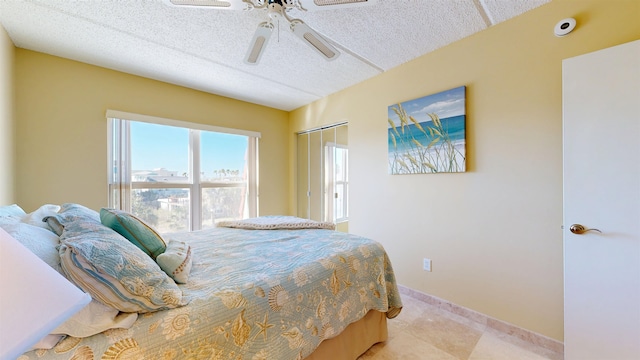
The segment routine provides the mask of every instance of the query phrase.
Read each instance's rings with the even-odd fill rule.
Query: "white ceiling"
[[[420,56],[549,2],[551,0],[379,0],[371,5],[355,7],[335,5],[326,10],[301,12],[293,8],[288,14],[294,18],[300,18],[338,48],[342,53],[335,61],[326,61],[296,37],[282,24],[278,32],[274,33],[258,65],[246,65],[243,59],[257,25],[266,20],[266,10],[250,11],[171,6],[162,0],[0,0],[0,22],[16,46],[237,99],[289,111],[351,86]]]

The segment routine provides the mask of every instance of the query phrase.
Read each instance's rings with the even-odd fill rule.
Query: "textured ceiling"
[[[243,60],[257,25],[267,19],[266,10],[224,10],[208,8],[169,6],[165,0],[0,0],[0,22],[16,46],[167,82],[203,91],[284,110],[292,110],[367,79],[420,56],[549,2],[551,0],[379,0],[369,5],[356,7],[332,6],[328,10],[302,12],[293,8],[288,13],[292,18],[300,18],[340,50],[341,54],[335,61],[326,61],[290,32],[284,24],[276,28],[258,65],[246,65]]]

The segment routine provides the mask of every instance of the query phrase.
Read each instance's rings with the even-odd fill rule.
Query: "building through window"
[[[123,113],[109,110],[107,114],[109,130],[109,207],[131,212],[161,232],[196,230],[212,227],[219,221],[240,219],[257,216],[257,158],[259,133],[203,125],[133,114]]]

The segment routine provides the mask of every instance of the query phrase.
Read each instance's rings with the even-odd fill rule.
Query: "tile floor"
[[[359,360],[418,359],[453,360],[563,360],[563,355],[527,342],[517,338],[495,330],[466,318],[441,309],[406,294],[402,294],[404,307],[399,316],[388,321],[389,336],[386,342],[375,345],[359,358]]]

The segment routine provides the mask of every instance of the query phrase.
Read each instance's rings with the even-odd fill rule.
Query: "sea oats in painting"
[[[466,142],[465,125],[466,121],[465,102],[466,86],[461,86],[450,90],[397,104],[388,107],[388,158],[390,174],[414,174],[448,172],[466,172]]]

